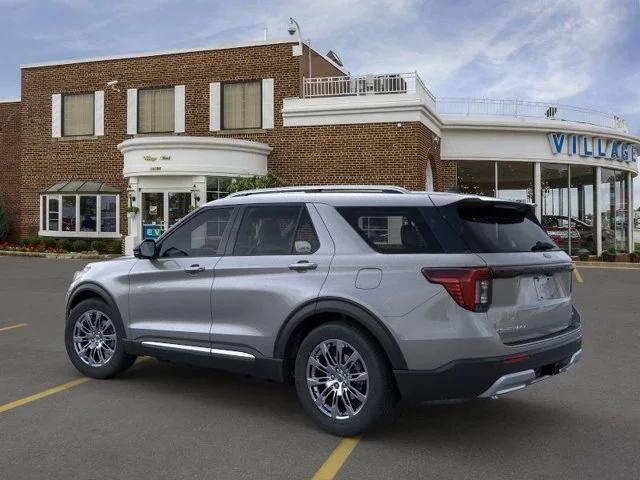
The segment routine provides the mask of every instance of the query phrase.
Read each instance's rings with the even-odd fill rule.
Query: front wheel
[[[128,369],[134,363],[136,356],[130,355],[125,352],[123,343],[124,329],[118,312],[101,300],[90,299],[81,302],[72,309],[67,319],[65,331],[65,344],[68,355],[74,366],[82,373],[87,376],[100,379],[109,378]]]
[[[331,434],[342,436],[348,436],[360,434],[371,428],[382,419],[389,417],[396,397],[395,385],[390,368],[383,351],[367,332],[357,327],[341,323],[329,323],[320,326],[308,334],[301,344],[296,358],[295,371],[295,380],[298,397],[304,408],[319,425]]]

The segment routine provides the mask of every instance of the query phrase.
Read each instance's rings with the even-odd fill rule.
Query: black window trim
[[[243,205],[239,207],[231,229],[228,241],[226,245],[225,256],[244,257],[265,257],[284,256],[307,255],[312,255],[320,250],[322,244],[312,217],[309,211],[309,205],[305,202],[279,202],[277,203],[259,203]],[[234,255],[233,252],[238,236],[241,223],[247,209],[262,207],[301,207],[298,213],[296,224],[289,249],[290,253],[286,254],[239,255]],[[306,210],[311,222],[311,225],[318,240],[318,248],[307,254],[294,253],[293,250],[295,239],[303,212]]]
[[[176,258],[209,258],[225,256],[227,244],[233,229],[239,209],[236,205],[231,205],[221,206],[207,207],[197,210],[183,219],[174,227],[168,230],[156,241],[157,245],[157,251],[160,252],[162,248],[163,243],[169,239],[194,219],[198,217],[214,210],[228,209],[232,209],[229,219],[231,226],[224,232],[216,255],[201,257],[178,257]],[[175,259],[176,257],[169,257],[158,256],[158,259]]]
[[[77,92],[66,92],[62,94],[60,109],[61,114],[60,119],[60,132],[62,138],[71,138],[82,137],[86,138],[95,136],[95,91],[79,91]],[[64,99],[68,96],[81,95],[87,95],[90,94],[93,96],[92,109],[92,126],[91,133],[87,134],[66,135],[64,129],[64,107],[65,103]]]
[[[262,77],[257,79],[233,80],[221,82],[220,97],[220,127],[221,131],[230,131],[228,132],[247,130],[263,130],[263,81]],[[224,90],[225,86],[233,84],[243,84],[246,83],[259,83],[260,87],[260,125],[256,127],[226,128],[224,124]]]
[[[138,88],[136,94],[136,134],[143,135],[164,134],[175,133],[175,85],[165,85],[163,86],[157,86]],[[140,91],[163,90],[169,90],[174,89],[174,125],[172,130],[164,131],[152,131],[144,132],[140,131],[140,97]]]

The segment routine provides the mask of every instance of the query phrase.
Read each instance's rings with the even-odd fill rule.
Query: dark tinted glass
[[[521,252],[553,250],[559,249],[539,224],[531,208],[527,205],[515,203],[492,202],[473,200],[464,200],[442,208],[443,212],[455,230],[458,236],[464,240],[472,251],[478,253]]]
[[[245,210],[234,247],[233,255],[243,256],[256,255],[288,255],[293,252],[295,234],[301,212],[301,206],[284,206],[268,206],[250,207]]]
[[[442,247],[433,234],[432,230],[427,222],[428,216],[425,216],[425,210],[417,207],[339,207],[338,211],[370,246],[375,250],[382,253],[442,253]]]
[[[221,254],[221,243],[223,235],[229,227],[229,220],[234,208],[218,208],[214,209],[207,209],[182,223],[175,226],[162,241],[160,257],[199,257],[216,256]]]
[[[319,241],[308,212],[306,208],[303,208],[295,237],[293,249],[293,254],[308,254],[313,253],[319,249]]]

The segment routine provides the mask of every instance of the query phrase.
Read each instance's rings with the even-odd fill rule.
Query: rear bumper
[[[475,359],[457,360],[435,370],[424,371],[414,370],[395,370],[394,373],[401,396],[408,401],[424,401],[462,399],[468,399],[478,397],[495,397],[517,390],[565,371],[572,367],[581,357],[582,338],[550,349],[534,349],[509,356]]]

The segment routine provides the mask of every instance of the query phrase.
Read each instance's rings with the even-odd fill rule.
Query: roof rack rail
[[[233,193],[228,197],[234,197],[276,193],[381,193],[404,194],[411,192],[401,187],[382,185],[317,185],[313,186],[281,187],[247,190]]]

